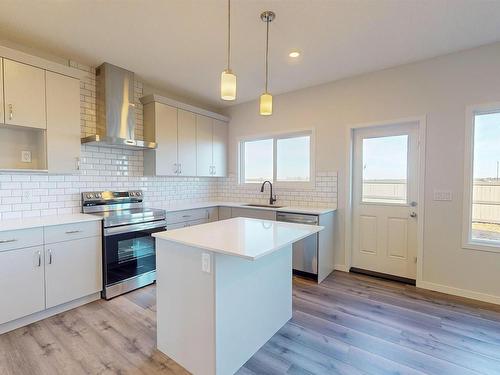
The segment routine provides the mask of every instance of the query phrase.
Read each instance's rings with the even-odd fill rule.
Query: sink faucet
[[[269,204],[272,205],[277,201],[276,196],[273,196],[273,187],[271,182],[267,180],[265,181],[264,181],[261,187],[260,191],[261,193],[264,192],[264,188],[266,183],[268,183],[270,186],[270,195]]]

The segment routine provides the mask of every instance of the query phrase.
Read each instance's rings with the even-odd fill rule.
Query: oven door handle
[[[143,223],[107,228],[104,229],[104,236],[109,236],[113,235],[126,233],[133,232],[150,229],[161,228],[165,228],[167,224],[166,220],[157,221],[144,223]]]

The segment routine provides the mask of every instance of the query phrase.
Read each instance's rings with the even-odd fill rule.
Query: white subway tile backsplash
[[[81,153],[80,174],[70,175],[10,173],[0,174],[0,219],[12,219],[24,217],[57,215],[81,212],[81,191],[143,189],[147,206],[166,207],[180,203],[188,203],[215,200],[231,201],[266,202],[268,192],[262,194],[257,187],[250,187],[238,184],[235,175],[225,178],[169,177],[143,177],[143,167],[144,159],[142,151],[128,150],[98,146],[82,145]],[[316,173],[316,186],[311,189],[275,190],[280,204],[292,204],[296,206],[335,206],[337,197],[337,173],[332,171]],[[95,68],[85,66],[70,60],[70,65],[87,73],[81,84],[81,133],[82,137],[96,133],[96,119]],[[143,122],[142,105],[139,100],[143,93],[143,83],[136,81],[134,94],[136,102],[137,118],[136,138],[142,139],[143,131]]]

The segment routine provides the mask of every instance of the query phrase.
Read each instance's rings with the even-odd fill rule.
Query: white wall
[[[426,287],[437,287],[431,283],[447,287],[447,291],[484,299],[500,301],[500,254],[467,250],[461,248],[464,144],[465,130],[465,109],[467,105],[496,101],[500,101],[500,43],[416,63],[280,95],[274,97],[274,114],[269,117],[259,117],[257,101],[245,103],[229,108],[228,113],[232,118],[230,126],[230,172],[236,173],[236,141],[238,137],[291,129],[315,128],[317,137],[316,160],[316,170],[338,170],[338,197],[339,211],[336,264],[345,263],[344,235],[346,156],[346,129],[351,125],[427,115],[427,129],[425,199],[425,206],[423,280]],[[453,202],[432,201],[433,189],[453,190]]]

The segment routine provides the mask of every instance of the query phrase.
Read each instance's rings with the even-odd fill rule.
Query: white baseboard
[[[335,264],[334,266],[334,270],[342,271],[345,272],[349,272],[349,267],[347,265],[339,264]]]
[[[484,302],[496,304],[500,305],[500,296],[498,296],[477,292],[443,285],[425,281],[417,281],[416,286],[420,288],[431,290],[457,296],[476,300]]]
[[[61,305],[57,306],[20,318],[0,325],[0,334],[2,334],[16,329],[47,318],[83,305],[97,300],[101,298],[100,292],[98,292],[69,302]]]

